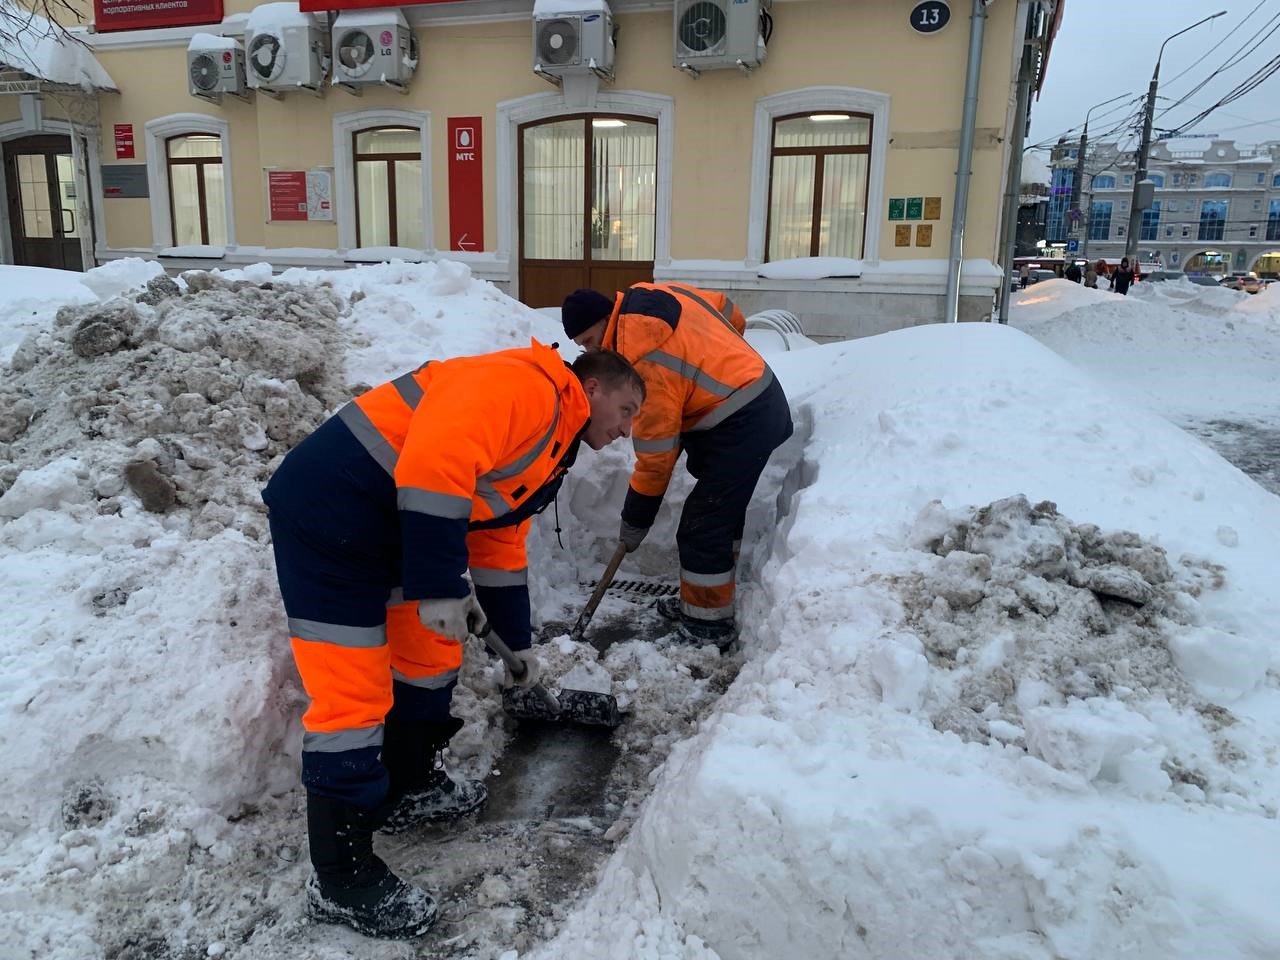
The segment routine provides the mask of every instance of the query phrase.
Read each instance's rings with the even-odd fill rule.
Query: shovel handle
[[[479,636],[494,653],[504,662],[514,679],[521,680],[528,668],[492,629],[487,622]],[[540,683],[534,683],[530,689],[553,713],[559,713],[561,709],[559,700]]]
[[[594,613],[611,583],[627,551],[625,544],[619,543],[606,567],[602,576],[586,605],[575,623],[570,635],[572,639],[580,641]]]

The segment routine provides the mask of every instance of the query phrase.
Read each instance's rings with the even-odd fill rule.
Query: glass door
[[[33,136],[10,141],[4,145],[4,158],[14,259],[18,265],[40,266],[79,271],[83,269],[81,246],[81,225],[78,221],[77,192],[70,138],[54,136]]]
[[[657,124],[642,118],[597,115],[555,119],[522,126],[520,133],[519,163],[520,167],[520,297],[529,306],[558,306],[570,291],[587,286],[609,295],[638,281],[652,281],[656,223]]]

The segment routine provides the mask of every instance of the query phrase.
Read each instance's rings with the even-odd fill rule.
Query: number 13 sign
[[[935,33],[946,27],[950,19],[950,9],[946,0],[922,0],[922,2],[916,3],[911,12],[910,21],[912,28],[918,32],[925,34]]]

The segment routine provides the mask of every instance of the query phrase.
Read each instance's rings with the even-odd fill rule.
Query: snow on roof
[[[386,8],[374,10],[368,10],[340,11],[334,23],[335,29],[339,27],[384,27],[393,22],[401,26],[407,27],[408,23],[399,8]]]
[[[188,52],[204,52],[230,50],[238,49],[242,46],[235,38],[215,35],[208,33],[201,32],[193,35],[188,45]]]
[[[262,4],[254,8],[248,17],[246,31],[254,33],[280,32],[287,28],[296,27],[307,27],[317,25],[317,20],[313,14],[300,12],[298,2],[275,2]]]
[[[47,82],[78,86],[89,92],[94,89],[117,90],[116,85],[88,48],[71,37],[61,28],[38,14],[22,9],[8,0],[0,0],[0,63]]]
[[[551,16],[587,12],[611,12],[605,0],[535,0],[533,12],[534,16]]]

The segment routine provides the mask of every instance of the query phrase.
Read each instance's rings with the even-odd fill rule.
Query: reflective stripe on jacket
[[[526,567],[523,535],[531,507],[545,505],[547,486],[558,481],[576,439],[589,417],[589,403],[580,383],[555,350],[533,341],[531,347],[428,363],[353,400],[337,414],[372,459],[393,478],[403,552],[401,569],[404,598],[462,596],[468,591],[463,578],[470,550],[485,555],[475,572],[477,584],[515,585]],[[515,525],[519,536],[499,532]]]
[[[633,443],[638,457],[630,488],[647,497],[660,497],[665,493],[680,451],[680,434],[712,429],[760,395],[772,380],[772,373],[760,355],[742,338],[746,318],[726,295],[682,284],[638,284],[618,294],[604,334],[603,346],[618,351],[635,365],[647,384],[647,397],[633,423]]]

